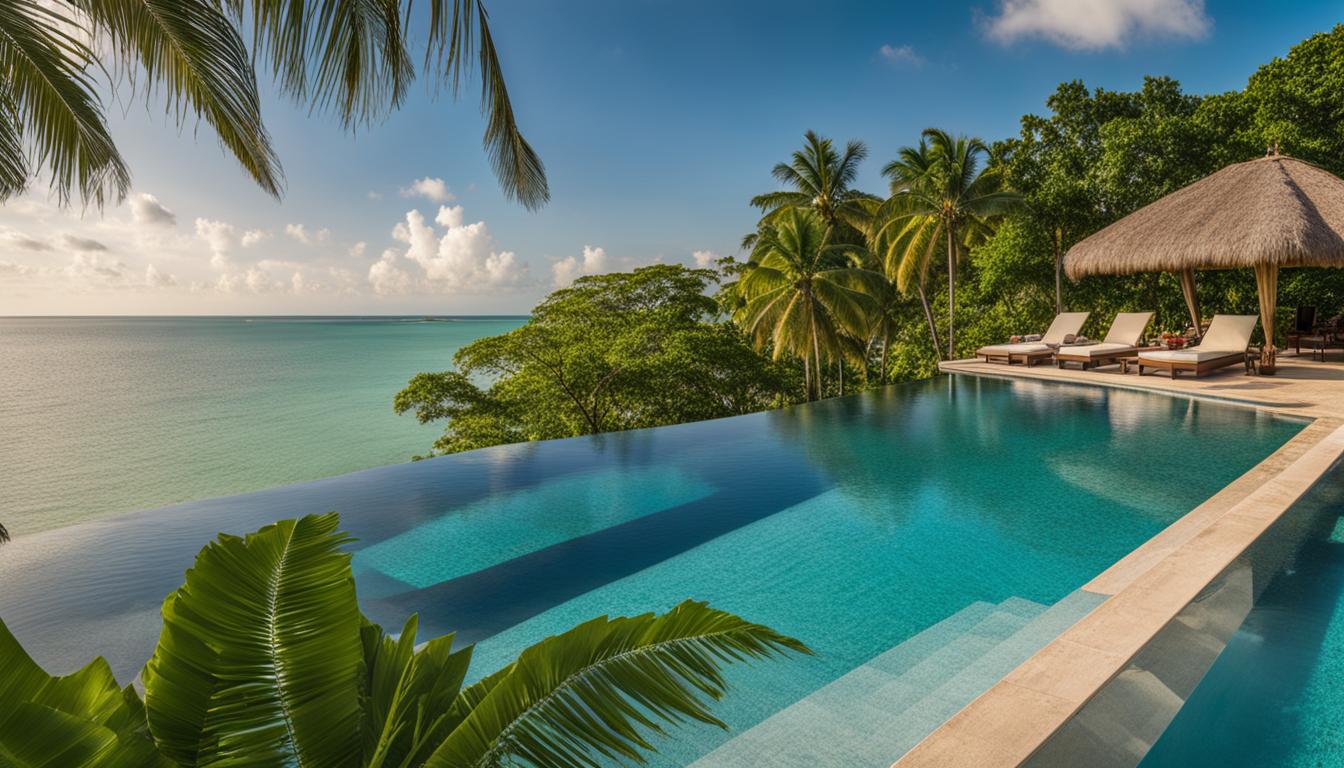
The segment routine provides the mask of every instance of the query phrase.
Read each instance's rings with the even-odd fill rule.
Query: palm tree
[[[3,524],[0,524],[0,543],[4,543],[9,542],[11,538],[9,533]]]
[[[868,327],[876,311],[882,276],[852,264],[863,252],[855,246],[831,242],[831,227],[814,211],[788,207],[760,230],[749,267],[738,282],[738,290],[745,303],[739,310],[737,318],[759,349],[769,344],[776,359],[790,353],[804,361],[805,388],[809,398],[820,397],[824,356],[829,360],[842,361],[846,347],[844,337],[867,338]]]
[[[804,149],[793,152],[792,163],[779,163],[771,170],[774,178],[791,189],[767,193],[753,197],[750,204],[763,211],[763,222],[768,222],[773,215],[790,208],[807,208],[818,214],[828,227],[844,229],[862,215],[857,203],[874,196],[852,189],[859,165],[867,156],[867,149],[861,141],[848,141],[843,154],[837,152],[830,139],[823,138],[810,130],[805,133]],[[754,241],[754,234],[744,239],[744,247],[749,249]],[[838,240],[849,240],[840,233]]]
[[[281,92],[314,110],[332,111],[347,129],[366,127],[402,104],[415,75],[408,43],[424,41],[423,71],[457,96],[463,77],[479,67],[483,111],[488,115],[483,142],[505,195],[534,210],[550,199],[542,162],[518,130],[482,0],[426,0],[426,7],[390,0],[351,3],[340,0],[63,0],[8,0],[0,5],[0,182],[0,202],[24,191],[42,174],[50,175],[52,190],[63,204],[75,196],[98,206],[126,195],[131,174],[108,129],[97,73],[118,73],[151,101],[161,93],[179,126],[192,117],[205,118],[224,146],[263,190],[279,198],[284,176],[261,115],[254,61],[269,69]]]
[[[874,235],[888,244],[888,264],[893,266],[898,286],[905,287],[912,282],[919,288],[932,331],[932,315],[922,291],[934,252],[945,243],[948,273],[948,358],[955,357],[955,305],[956,267],[960,255],[992,233],[992,222],[1021,200],[1018,195],[1004,188],[999,173],[987,164],[990,149],[979,139],[952,135],[939,129],[930,128],[923,131],[919,146],[902,148],[897,159],[884,166],[883,173],[890,181],[891,194],[880,217],[882,221]]]
[[[417,620],[413,615],[395,636],[361,616],[339,519],[332,513],[278,522],[244,538],[224,535],[201,551],[183,586],[169,596],[162,609],[164,623],[157,649],[142,673],[144,700],[131,685],[121,690],[101,657],[73,675],[55,678],[42,671],[0,622],[0,756],[4,765],[158,766],[237,765],[306,765],[327,767],[594,766],[606,762],[639,761],[653,748],[645,736],[689,719],[725,727],[708,709],[727,690],[721,669],[729,663],[809,650],[801,642],[697,602],[687,601],[665,614],[594,619],[528,648],[510,665],[465,686],[473,648],[454,649],[452,634],[417,645]]]

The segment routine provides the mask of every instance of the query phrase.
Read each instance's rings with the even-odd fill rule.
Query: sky
[[[1191,94],[1241,89],[1255,68],[1344,19],[1338,3],[1171,0],[980,0],[931,3],[758,0],[486,0],[519,125],[546,165],[552,199],[540,212],[527,211],[501,195],[480,145],[483,121],[474,89],[457,102],[420,81],[401,110],[352,136],[333,119],[276,96],[265,80],[263,113],[288,179],[280,202],[253,185],[204,123],[179,126],[158,107],[106,90],[113,133],[133,172],[133,187],[125,202],[102,209],[60,208],[41,179],[28,194],[0,205],[0,315],[57,314],[520,314],[575,277],[656,263],[704,264],[731,253],[757,220],[748,198],[776,187],[769,169],[799,147],[809,128],[840,143],[860,138],[870,149],[858,186],[881,193],[880,167],[929,125],[993,140],[1017,134],[1022,114],[1045,112],[1044,100],[1061,81],[1080,79],[1090,87],[1135,90],[1145,74],[1175,76]]]

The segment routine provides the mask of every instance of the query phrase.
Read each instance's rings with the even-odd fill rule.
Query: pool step
[[[1050,607],[1015,597],[998,604],[977,603],[912,637],[742,733],[693,764],[701,768],[714,768],[745,765],[798,766],[845,766],[885,768],[917,742],[1086,613],[1104,597],[1077,591]]]

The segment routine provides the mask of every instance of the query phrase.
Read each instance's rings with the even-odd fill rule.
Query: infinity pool
[[[1336,467],[1290,510],[1294,528],[1307,531],[1300,549],[1271,580],[1232,639],[1142,763],[1143,768],[1258,768],[1265,765],[1286,768],[1322,768],[1344,764],[1344,467]]]
[[[1247,470],[1296,433],[1303,425],[1241,407],[1120,390],[955,376],[766,413],[672,427],[495,448],[233,497],[179,505],[23,537],[0,550],[0,615],[41,662],[62,671],[102,652],[123,680],[137,673],[157,637],[159,605],[203,543],[219,529],[240,534],[278,518],[336,509],[358,541],[354,562],[364,610],[377,621],[399,626],[406,613],[420,611],[425,632],[458,631],[460,639],[479,643],[473,674],[479,677],[510,659],[524,646],[595,615],[664,610],[692,596],[800,638],[818,653],[732,670],[734,689],[718,711],[734,731],[695,727],[661,743],[660,763],[884,765],[1100,600],[1077,590],[1090,578]]]

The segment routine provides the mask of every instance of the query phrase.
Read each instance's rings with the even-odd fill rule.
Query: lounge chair
[[[1069,362],[1079,363],[1083,370],[1105,364],[1114,364],[1119,358],[1137,354],[1137,350],[1154,312],[1135,312],[1133,313],[1118,313],[1103,341],[1095,344],[1062,347],[1056,351],[1055,358],[1058,367],[1063,368]]]
[[[1146,351],[1138,354],[1139,376],[1147,369],[1166,370],[1174,379],[1180,371],[1193,371],[1196,377],[1226,366],[1245,363],[1245,357],[1251,337],[1258,320],[1257,315],[1216,315],[1199,345],[1193,348],[1178,350]]]
[[[1011,344],[994,345],[982,347],[976,351],[976,356],[984,358],[986,362],[1001,360],[1011,365],[1015,358],[1020,358],[1029,367],[1034,363],[1053,356],[1056,348],[1063,344],[1066,338],[1077,334],[1090,313],[1086,312],[1059,313],[1039,341]]]

